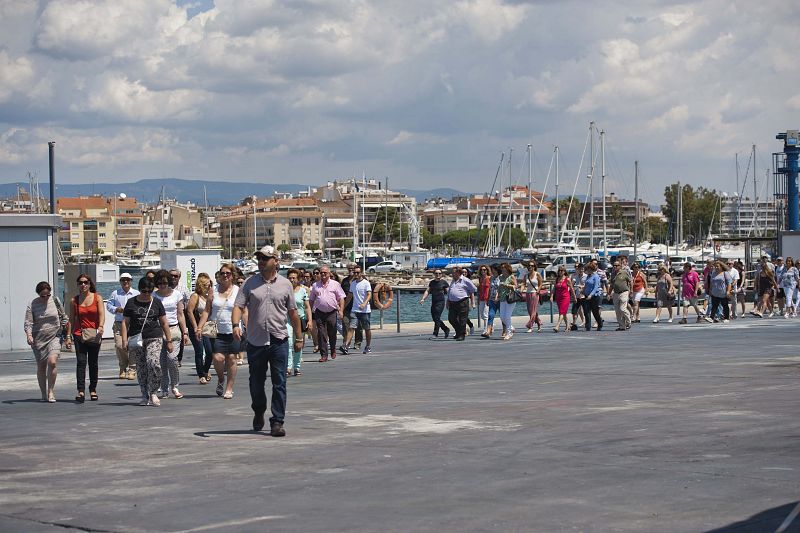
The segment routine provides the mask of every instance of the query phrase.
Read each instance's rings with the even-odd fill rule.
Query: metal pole
[[[528,237],[529,247],[533,247],[533,230],[531,226],[531,214],[532,180],[532,145],[528,144],[527,146],[529,162],[528,190],[528,206],[527,223]]]
[[[589,174],[590,185],[590,251],[595,252],[594,241],[594,199],[593,180],[595,167],[594,156],[594,139],[593,135],[594,127],[594,123],[592,120],[589,125],[590,135],[590,176]]]
[[[602,129],[600,132],[601,158],[601,182],[603,229],[603,244],[604,258],[608,261],[607,240],[606,204],[605,169],[605,144],[604,137],[605,133]]]
[[[57,215],[56,208],[55,185],[55,152],[54,154],[55,145],[55,141],[48,142],[49,162],[49,194],[50,210],[51,216]],[[58,277],[58,250],[59,244],[58,233],[58,229],[54,227],[52,233],[52,244],[51,251],[52,255],[51,264],[52,274],[51,285],[55,287]],[[38,188],[37,189],[36,203],[38,207],[39,200]]]
[[[397,294],[395,305],[396,303],[396,329],[397,333],[400,333],[400,322],[401,314],[400,309],[401,297],[400,299],[401,294],[401,290],[398,288],[396,291],[396,296]]]
[[[639,163],[637,159],[635,162],[635,189],[634,198],[635,210],[634,233],[634,248],[633,253],[634,257],[634,261],[637,261],[638,236],[639,214],[638,187],[638,181]]]

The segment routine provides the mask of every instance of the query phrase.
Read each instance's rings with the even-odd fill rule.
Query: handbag
[[[143,341],[142,331],[141,331],[133,336],[128,336],[127,348],[129,352],[133,348],[142,348],[144,344]],[[153,300],[151,296],[151,301],[146,312],[142,321],[142,330],[148,318],[150,309],[152,308]]]
[[[202,335],[209,338],[213,339],[217,338],[218,332],[218,328],[216,320],[208,320],[203,326],[202,331]]]
[[[102,340],[98,333],[98,329],[94,328],[81,328],[81,341],[86,344],[96,345],[100,345]]]
[[[506,299],[506,303],[513,304],[519,302],[524,301],[525,297],[517,290],[512,290],[507,294]]]

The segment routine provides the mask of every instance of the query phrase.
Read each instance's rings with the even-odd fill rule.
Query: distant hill
[[[57,184],[56,196],[73,197],[81,195],[101,194],[107,196],[123,193],[142,202],[153,203],[158,199],[163,186],[167,198],[174,198],[182,202],[192,202],[200,205],[204,204],[204,185],[209,205],[231,205],[250,195],[265,197],[287,192],[295,194],[299,191],[308,189],[308,185],[285,183],[281,184],[245,182],[226,182],[203,180],[165,179],[144,179],[135,182],[117,183]],[[438,188],[430,190],[400,189],[400,191],[421,201],[427,198],[441,197],[446,199],[466,193],[450,188]],[[27,190],[28,183],[18,182],[14,183],[0,184],[0,197],[14,197],[17,193],[17,186],[20,185]],[[45,197],[49,196],[48,183],[40,182],[41,192]]]

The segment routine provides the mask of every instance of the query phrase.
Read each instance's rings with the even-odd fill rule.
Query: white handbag
[[[142,331],[140,332],[132,336],[128,337],[127,349],[130,351],[133,348],[143,348],[143,340]],[[151,301],[146,312],[142,321],[142,329],[143,330],[151,308],[153,303],[153,300],[151,296]]]

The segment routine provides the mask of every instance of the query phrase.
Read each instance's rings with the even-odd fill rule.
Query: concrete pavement
[[[181,371],[183,400],[164,400],[160,408],[138,407],[136,382],[115,380],[115,360],[107,349],[101,360],[100,401],[80,405],[68,400],[74,396],[74,357],[62,357],[56,404],[39,403],[33,365],[28,354],[2,354],[0,385],[0,528],[4,531],[46,531],[69,528],[91,531],[601,531],[774,531],[798,500],[800,457],[798,320],[745,320],[725,325],[638,324],[629,332],[614,332],[610,319],[604,332],[518,334],[509,342],[470,337],[464,342],[427,339],[429,324],[404,327],[405,335],[377,332],[373,356],[350,355],[322,365],[309,353],[302,377],[290,379],[285,439],[251,432],[246,366],[240,367],[234,400],[224,401],[191,376],[193,356],[188,348]]]

